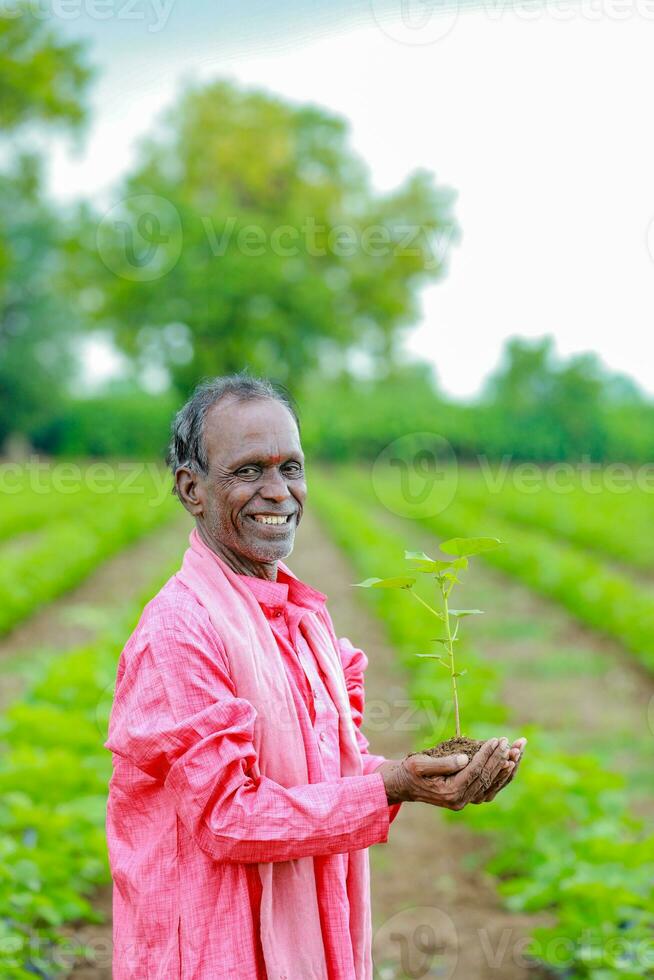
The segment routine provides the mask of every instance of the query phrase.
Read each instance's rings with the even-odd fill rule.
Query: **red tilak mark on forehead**
[[[270,455],[269,460],[271,464],[276,464],[282,461],[282,455],[274,455],[276,456],[271,456]]]

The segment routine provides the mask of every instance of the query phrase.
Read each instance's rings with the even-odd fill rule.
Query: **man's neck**
[[[233,551],[227,547],[209,538],[201,526],[196,525],[198,533],[205,544],[216,554],[237,574],[252,576],[276,582],[277,576],[277,560],[269,563],[255,561],[243,555]]]

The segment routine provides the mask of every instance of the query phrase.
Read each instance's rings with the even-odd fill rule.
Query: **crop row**
[[[72,517],[52,521],[41,531],[27,537],[7,541],[0,548],[0,634],[5,633],[39,607],[78,584],[95,566],[147,532],[171,518],[180,505],[170,495],[152,507],[141,495],[116,495],[96,499],[94,507]]]
[[[481,532],[496,536],[507,543],[507,547],[485,554],[484,560],[521,581],[537,592],[559,602],[580,621],[614,638],[634,654],[648,670],[654,671],[654,588],[636,583],[632,576],[623,574],[585,550],[564,541],[557,541],[553,536],[508,520],[487,508],[487,500],[468,501],[458,494],[455,500],[434,516],[416,514],[415,520],[434,533],[449,537],[455,534],[473,535]],[[378,504],[381,499],[392,514],[406,514],[408,509],[405,494],[392,473],[375,475],[374,491],[369,478],[362,470],[341,471],[362,497]]]
[[[479,506],[510,520],[538,529],[585,549],[649,572],[654,566],[654,484],[649,492],[631,484],[628,472],[619,480],[611,472],[611,467],[596,471],[585,478],[578,474],[564,480],[556,468],[540,468],[532,465],[528,471],[524,466],[511,469],[466,467],[458,468],[456,502]]]
[[[61,932],[63,924],[77,920],[100,921],[87,898],[99,884],[110,881],[105,838],[106,793],[111,771],[111,757],[103,747],[111,704],[118,655],[143,606],[178,566],[178,561],[166,571],[162,570],[140,600],[130,604],[94,643],[48,660],[35,667],[27,695],[6,710],[0,724],[0,913],[0,975],[5,980],[33,980],[34,976],[50,977],[68,972],[74,959],[85,950]]]
[[[512,910],[528,912],[547,912],[555,916],[555,925],[534,928],[528,953],[563,977],[597,980],[654,976],[651,924],[654,912],[651,882],[654,875],[654,840],[629,813],[629,796],[623,777],[605,770],[600,759],[590,755],[568,755],[554,748],[552,739],[536,728],[511,733],[506,710],[497,697],[502,669],[500,664],[480,664],[464,639],[457,651],[458,664],[469,671],[460,681],[463,732],[484,739],[501,731],[512,738],[525,734],[529,737],[529,757],[515,782],[490,805],[470,807],[457,814],[442,811],[445,819],[463,819],[477,829],[491,834],[496,847],[486,870],[499,876],[497,887]],[[402,537],[374,515],[374,502],[361,492],[361,478],[350,471],[340,473],[338,481],[313,477],[312,497],[327,530],[350,559],[356,577],[396,575],[406,547],[424,547],[415,524]],[[422,731],[414,749],[453,734],[451,714],[441,709],[450,699],[449,680],[432,660],[416,658],[416,653],[432,650],[433,624],[432,616],[403,592],[371,589],[362,594],[385,624],[390,639],[408,672],[409,692],[419,709],[431,704],[430,717],[449,718],[450,730]],[[450,534],[493,531],[486,526],[457,526]]]
[[[140,497],[145,506],[158,508],[169,495],[170,477],[164,468],[154,463],[143,464],[136,461],[93,462],[53,461],[28,464],[0,464],[0,543],[19,535],[36,532],[56,521],[68,520],[86,520],[87,513],[102,512],[112,498]]]

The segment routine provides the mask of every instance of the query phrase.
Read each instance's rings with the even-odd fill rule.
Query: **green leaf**
[[[377,578],[370,578],[358,583],[354,583],[355,587],[369,588],[404,589],[408,589],[412,587],[416,580],[414,578],[402,576],[383,579]]]
[[[486,537],[466,538],[456,537],[441,543],[440,548],[444,553],[463,557],[475,555],[496,548],[502,543],[498,538],[490,537]]]
[[[412,559],[413,563],[413,567],[412,570],[430,574],[440,574],[451,568],[455,567],[453,561],[449,562],[444,561]]]
[[[478,609],[463,609],[459,610],[451,609],[449,611],[449,615],[459,618],[467,616],[483,614],[483,611]]]
[[[411,551],[406,550],[405,553],[405,560],[414,562],[414,570],[426,573],[439,573],[455,566],[456,560],[446,561],[433,559],[423,552]]]

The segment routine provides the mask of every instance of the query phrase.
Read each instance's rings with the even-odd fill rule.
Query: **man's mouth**
[[[292,516],[292,514],[278,515],[256,514],[254,515],[248,515],[257,523],[269,525],[285,525],[289,523]]]

